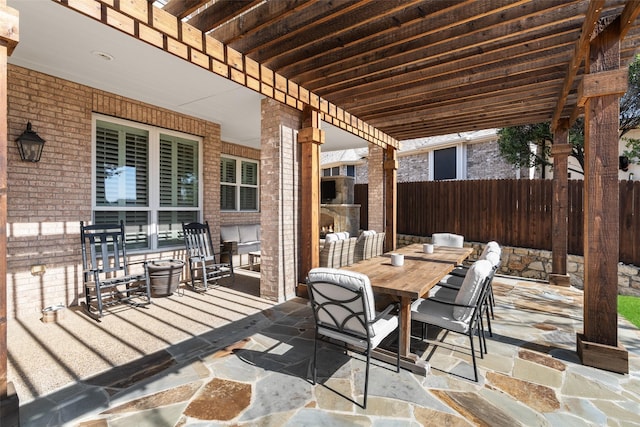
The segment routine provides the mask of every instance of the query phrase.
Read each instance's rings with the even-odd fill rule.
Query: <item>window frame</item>
[[[95,222],[96,212],[128,212],[147,212],[147,246],[143,248],[131,248],[129,252],[141,253],[174,250],[183,246],[180,244],[166,246],[159,244],[158,236],[160,227],[159,221],[160,211],[177,211],[194,212],[197,219],[202,218],[202,210],[204,193],[203,182],[203,137],[115,117],[92,113],[91,166],[91,210],[92,222]],[[147,152],[148,170],[148,206],[105,206],[97,205],[97,167],[96,163],[97,149],[97,121],[107,122],[117,126],[124,126],[148,132],[148,148]],[[162,206],[160,194],[160,143],[161,135],[192,141],[197,144],[197,178],[198,182],[196,202],[196,206]]]
[[[451,144],[440,146],[429,151],[428,155],[429,169],[429,180],[434,182],[435,172],[435,158],[434,153],[437,151],[444,150],[452,148],[456,149],[455,159],[456,169],[456,177],[450,180],[464,180],[467,178],[466,155],[466,146],[461,143],[456,144]]]
[[[235,163],[235,170],[236,174],[235,179],[235,183],[222,182],[222,178],[220,175],[220,203],[222,203],[222,186],[235,187],[235,205],[234,209],[227,209],[220,206],[220,212],[230,212],[251,213],[260,212],[260,160],[226,154],[220,154],[220,167],[221,167],[223,160],[233,160]],[[255,188],[256,192],[255,209],[241,209],[241,188]],[[256,168],[256,185],[242,184],[242,162],[245,162],[255,164]]]

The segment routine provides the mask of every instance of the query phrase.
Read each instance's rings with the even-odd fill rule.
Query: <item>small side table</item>
[[[260,251],[253,251],[248,253],[249,257],[250,270],[253,271],[254,264],[256,260],[256,257],[259,261],[261,256],[261,255]]]

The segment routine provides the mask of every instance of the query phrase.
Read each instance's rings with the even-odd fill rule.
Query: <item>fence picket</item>
[[[435,232],[446,231],[463,234],[466,240],[484,242],[495,239],[503,245],[551,250],[553,189],[551,180],[501,180],[440,181],[398,183],[397,232],[403,234],[429,236]],[[640,181],[624,181],[619,184],[620,198],[620,262],[640,265],[640,202]],[[583,180],[570,180],[568,187],[568,253],[583,255]],[[361,205],[360,219],[362,228],[367,228],[368,206],[368,184],[357,184],[354,189],[355,203]]]

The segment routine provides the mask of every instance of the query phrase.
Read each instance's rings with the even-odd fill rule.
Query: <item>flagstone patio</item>
[[[629,375],[622,375],[582,366],[576,354],[576,332],[582,329],[582,292],[576,289],[551,287],[545,284],[504,277],[495,278],[496,316],[492,323],[493,337],[488,337],[488,355],[479,360],[481,380],[473,383],[470,357],[465,351],[466,337],[449,334],[443,346],[428,345],[416,339],[413,348],[432,364],[431,374],[424,377],[402,370],[399,374],[383,362],[372,363],[368,406],[365,411],[348,399],[361,402],[365,364],[361,357],[349,357],[332,347],[321,347],[320,385],[311,384],[309,371],[313,348],[313,318],[305,299],[297,298],[277,305],[257,297],[257,273],[238,274],[235,287],[219,287],[201,295],[187,290],[185,295],[156,299],[148,309],[123,308],[105,316],[99,324],[78,310],[70,308],[59,323],[42,323],[38,318],[14,320],[9,323],[9,380],[13,382],[20,398],[21,426],[197,426],[409,426],[446,425],[533,426],[640,425],[640,331],[622,318],[619,324],[619,339],[629,352]]]

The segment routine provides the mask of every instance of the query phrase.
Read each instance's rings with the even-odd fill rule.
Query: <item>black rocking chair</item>
[[[85,299],[85,309],[90,316],[97,320],[103,316],[103,310],[105,306],[126,302],[135,306],[144,306],[151,303],[150,286],[145,261],[144,266],[144,272],[136,274],[130,274],[126,252],[124,226],[123,220],[118,224],[102,224],[86,225],[81,220],[80,225],[81,244],[83,263],[83,275]]]
[[[208,288],[209,282],[216,283],[220,279],[226,277],[231,277],[233,285],[235,279],[234,275],[232,253],[221,252],[220,255],[226,254],[229,259],[228,263],[219,262],[214,251],[208,222],[203,223],[193,222],[188,224],[182,223],[183,235],[186,248],[191,280],[191,285],[192,289],[196,290],[196,281],[201,282],[201,287],[205,292]]]

